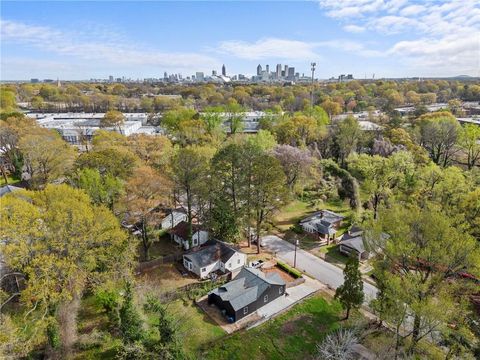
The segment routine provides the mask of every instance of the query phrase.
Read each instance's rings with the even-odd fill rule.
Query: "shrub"
[[[277,262],[277,267],[278,267],[294,277],[296,279],[302,277],[302,273],[299,271],[282,262],[278,261]]]
[[[303,228],[299,224],[295,224],[290,227],[290,230],[297,234],[303,234],[304,232]]]
[[[84,334],[80,335],[76,345],[77,348],[82,351],[98,348],[102,346],[102,345],[105,341],[105,334],[95,329],[91,333],[87,334]]]

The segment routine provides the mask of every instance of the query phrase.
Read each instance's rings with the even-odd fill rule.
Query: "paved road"
[[[296,266],[298,269],[315,278],[321,282],[330,286],[336,288],[343,284],[343,270],[315,256],[304,250],[297,248],[296,261]],[[270,235],[262,238],[261,241],[262,246],[277,255],[275,256],[293,267],[294,261],[294,245],[274,235]],[[369,283],[364,282],[365,302],[367,304],[377,295],[377,288]]]

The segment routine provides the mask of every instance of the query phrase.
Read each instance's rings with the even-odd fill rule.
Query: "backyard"
[[[212,359],[226,359],[230,360],[253,359],[310,359],[314,353],[316,345],[327,333],[341,326],[342,309],[337,302],[329,302],[320,295],[316,295],[297,305],[286,313],[256,328],[247,331],[243,330],[219,342],[205,344],[201,349],[201,358]],[[361,315],[355,314],[348,323],[355,321]]]

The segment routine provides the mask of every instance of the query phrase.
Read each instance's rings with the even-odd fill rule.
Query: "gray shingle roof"
[[[195,265],[199,267],[203,267],[213,263],[219,259],[225,264],[235,253],[237,251],[223,243],[218,241],[212,241],[206,246],[197,251],[192,252],[188,254],[184,255],[184,257],[191,261]]]
[[[281,277],[276,273],[272,273],[266,274],[257,269],[244,267],[240,272],[235,278],[235,279],[211,292],[219,296],[224,301],[228,301],[235,311],[247,306],[256,300],[271,285],[285,285],[285,283]]]
[[[353,237],[340,241],[340,245],[346,246],[359,252],[360,254],[366,251],[363,240],[363,239],[361,235],[359,236]]]

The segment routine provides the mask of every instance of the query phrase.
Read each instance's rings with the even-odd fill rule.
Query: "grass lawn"
[[[303,202],[299,200],[294,200],[279,210],[279,212],[275,215],[274,219],[274,223],[276,227],[282,231],[288,230],[292,225],[296,224],[299,220],[315,210],[316,209],[312,208],[308,202]]]
[[[340,320],[343,314],[340,305],[336,302],[329,302],[321,296],[317,295],[294,307],[286,313],[258,327],[248,331],[243,330],[217,342],[204,346],[201,358],[235,360],[250,359],[312,359],[316,349],[316,345],[326,334],[342,325],[346,325],[361,315],[355,314],[347,323]]]
[[[188,284],[199,281],[191,276],[182,276],[173,264],[165,264],[167,265],[162,265],[137,277],[137,292],[142,295],[148,292],[152,292],[158,294],[171,291]]]
[[[210,317],[191,301],[185,302],[181,300],[177,300],[168,305],[167,310],[178,322],[180,335],[183,339],[182,342],[184,349],[188,354],[195,355],[197,351],[203,344],[212,342],[226,335],[223,329],[214,322]]]
[[[13,175],[7,175],[8,185],[16,185],[14,184],[18,182],[21,180],[17,178],[12,176]],[[6,185],[6,184],[5,180],[3,176],[0,176],[0,186],[2,186]]]
[[[339,265],[345,265],[348,259],[348,257],[342,254],[339,250],[339,246],[335,244],[329,244],[331,245],[324,246],[319,249],[319,253],[324,254],[325,254],[325,260],[332,263]]]
[[[163,234],[158,241],[154,242],[151,246],[149,252],[150,259],[154,259],[160,257],[180,253],[182,252],[176,243],[172,240],[168,234]],[[140,246],[139,253],[142,254],[142,249]]]

